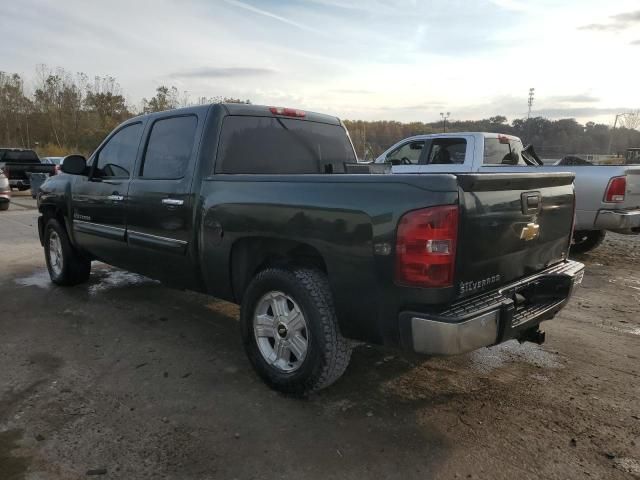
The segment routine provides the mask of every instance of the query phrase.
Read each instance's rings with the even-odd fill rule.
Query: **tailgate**
[[[461,296],[468,296],[498,287],[503,284],[537,272],[566,259],[574,213],[573,173],[505,173],[501,174],[458,174],[458,182],[460,189],[460,219],[456,275],[457,293]]]
[[[55,175],[55,165],[28,163],[10,163],[5,166],[5,173],[10,180],[20,180],[29,181],[29,174],[34,173],[45,173],[51,175]]]
[[[640,208],[640,167],[628,167],[625,169],[626,177],[626,185],[625,198],[621,208],[628,209],[635,209]]]

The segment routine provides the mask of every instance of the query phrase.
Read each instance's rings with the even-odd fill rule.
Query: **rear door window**
[[[503,165],[514,166],[528,166],[522,156],[523,147],[521,142],[517,140],[513,140],[506,137],[499,137],[497,138],[485,138],[484,154],[483,159],[483,164],[493,166]]]
[[[437,138],[432,141],[431,148],[426,163],[429,164],[463,164],[465,160],[467,144],[466,138]]]
[[[329,171],[340,172],[344,171],[344,162],[356,162],[355,154],[346,132],[342,126],[309,121],[285,118],[238,116],[229,116],[224,119],[215,169],[216,173],[239,174],[315,174]]]
[[[188,166],[193,148],[197,123],[197,118],[192,115],[187,116],[173,117],[159,120],[154,123],[148,140],[143,163],[141,167],[140,177],[158,179],[178,179],[184,176]]]

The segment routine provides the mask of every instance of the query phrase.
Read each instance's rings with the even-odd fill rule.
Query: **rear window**
[[[483,165],[519,165],[526,166],[527,164],[522,157],[522,152],[523,148],[522,143],[518,140],[513,140],[506,137],[500,138],[485,138],[484,154],[483,161]]]
[[[426,162],[428,164],[463,164],[465,160],[467,141],[463,138],[440,138],[432,141],[429,155]]]
[[[34,151],[29,150],[23,151],[16,151],[6,150],[4,151],[0,151],[0,161],[7,162],[14,162],[37,163],[41,163],[37,155]]]
[[[215,171],[219,173],[238,174],[315,174],[329,171],[344,172],[344,162],[356,162],[355,154],[345,130],[342,126],[286,118],[235,116],[227,116],[223,124]]]

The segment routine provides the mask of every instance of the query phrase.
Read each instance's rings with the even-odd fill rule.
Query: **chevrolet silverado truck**
[[[563,172],[572,172],[575,176],[576,210],[575,228],[572,240],[572,252],[583,253],[597,247],[604,240],[606,231],[627,234],[640,234],[640,165],[634,166],[629,163],[632,156],[628,153],[626,163],[619,165],[592,165],[588,162],[571,160],[554,165],[543,165],[531,146],[525,148],[518,137],[502,134],[472,132],[422,135],[407,138],[393,145],[376,159],[375,163],[391,163],[393,172],[400,173],[472,172],[485,173],[536,171]]]
[[[32,150],[15,148],[0,148],[0,167],[8,178],[9,182],[11,188],[15,188],[21,191],[29,190],[30,186],[30,174],[35,173],[41,173],[51,175],[56,175],[56,165],[42,164],[36,152]]]
[[[538,325],[565,306],[576,284],[581,282],[584,265],[567,259],[574,208],[573,175],[549,173],[508,173],[486,174],[446,172],[423,175],[396,175],[388,173],[350,173],[357,159],[346,129],[336,117],[287,108],[231,104],[216,104],[150,114],[129,119],[114,130],[88,160],[78,155],[67,156],[61,166],[66,175],[51,177],[42,185],[38,200],[38,230],[51,280],[58,285],[74,285],[88,280],[93,259],[160,280],[168,285],[198,291],[241,305],[240,330],[246,352],[256,372],[273,389],[300,396],[332,384],[346,369],[354,343],[361,342],[393,346],[429,355],[453,355],[500,343],[510,339],[544,341]]]

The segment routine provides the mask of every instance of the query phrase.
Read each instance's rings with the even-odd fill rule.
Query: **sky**
[[[142,97],[150,98],[159,85],[174,85],[191,98],[221,96],[250,99],[252,103],[294,107],[328,113],[348,119],[415,121],[439,121],[441,112],[450,112],[450,120],[480,119],[503,114],[510,120],[526,116],[529,87],[536,88],[532,115],[612,123],[616,113],[640,109],[640,2],[636,0],[447,0],[361,0],[114,0],[98,2],[82,0],[0,0],[0,71],[18,72],[30,83],[38,63],[95,76],[114,75],[131,103],[138,105]]]

